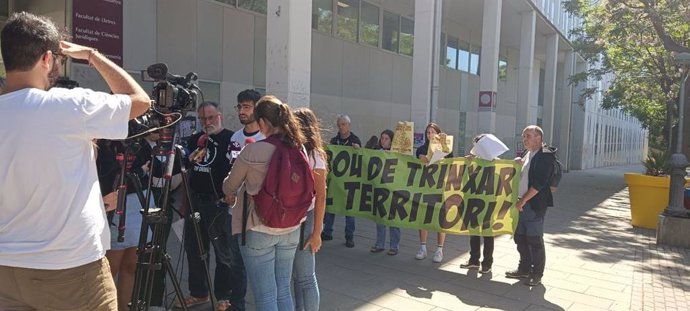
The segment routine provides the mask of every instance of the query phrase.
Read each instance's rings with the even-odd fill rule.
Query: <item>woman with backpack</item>
[[[261,132],[267,139],[246,146],[240,153],[223,185],[226,203],[235,206],[233,210],[232,233],[241,239],[240,249],[246,268],[247,278],[254,296],[256,309],[260,311],[293,310],[294,306],[290,290],[290,284],[295,253],[299,242],[300,226],[314,197],[314,181],[304,150],[305,139],[300,129],[299,123],[287,106],[274,96],[264,96],[257,102],[254,112]],[[301,191],[294,190],[291,180],[302,185]],[[296,200],[300,200],[300,204],[293,204]],[[267,191],[277,191],[271,194]]]
[[[326,154],[323,148],[320,130],[319,122],[313,111],[307,108],[300,108],[294,111],[306,140],[305,146],[310,166],[313,170],[316,194],[315,200],[307,214],[307,219],[303,225],[302,242],[303,247],[296,251],[293,267],[293,280],[295,299],[295,311],[315,311],[319,309],[320,297],[315,271],[315,253],[319,251],[322,242],[321,237],[326,201],[326,179],[327,175]]]

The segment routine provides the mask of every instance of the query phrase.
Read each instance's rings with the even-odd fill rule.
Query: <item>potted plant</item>
[[[631,215],[631,222],[633,226],[651,229],[656,229],[659,214],[663,211],[668,204],[669,200],[670,174],[669,154],[666,152],[650,150],[647,158],[643,163],[645,170],[645,174],[633,173],[625,173],[625,180],[629,188],[629,192]]]

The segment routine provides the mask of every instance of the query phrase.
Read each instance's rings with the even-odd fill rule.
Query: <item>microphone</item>
[[[190,160],[195,163],[199,163],[205,156],[207,151],[206,148],[208,139],[208,135],[207,134],[203,134],[198,138],[197,143],[197,148],[190,156]]]
[[[244,147],[255,142],[255,138],[247,137],[249,138],[245,138],[244,145],[245,146],[241,146],[238,142],[233,142],[229,145],[228,150],[227,157],[229,160],[231,165],[233,165],[235,161]]]
[[[197,146],[200,148],[205,148],[207,144],[208,139],[208,135],[206,134],[204,134],[200,136],[197,141]]]

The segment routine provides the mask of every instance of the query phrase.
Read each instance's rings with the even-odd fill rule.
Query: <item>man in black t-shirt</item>
[[[234,278],[237,274],[232,272],[233,257],[240,255],[231,251],[231,243],[232,239],[228,206],[220,201],[224,196],[222,189],[222,184],[230,169],[230,164],[225,155],[233,132],[222,127],[222,115],[218,109],[218,104],[214,102],[204,102],[197,107],[198,118],[204,130],[189,137],[187,146],[191,152],[189,156],[189,182],[191,202],[191,207],[202,216],[199,226],[201,238],[204,248],[208,251],[209,241],[213,245],[216,259],[216,267],[214,281],[214,293],[219,305],[218,310],[224,310],[232,303],[233,310],[244,307],[244,292],[241,293],[241,301],[232,301],[240,295],[240,290],[234,288],[236,283],[241,283]],[[192,221],[185,220],[185,239],[184,244],[187,254],[189,265],[188,283],[191,297],[185,298],[188,306],[204,303],[209,300],[209,291],[204,270],[204,263],[200,257],[196,238]],[[183,204],[183,210],[187,207]]]
[[[361,140],[355,134],[351,132],[351,120],[349,116],[345,115],[339,115],[336,120],[338,129],[338,134],[330,140],[330,144],[339,145],[351,146],[358,149],[361,145]],[[355,246],[353,237],[355,229],[355,218],[351,216],[346,216],[345,234],[346,244],[345,242],[346,247],[351,248]],[[324,225],[322,235],[321,233],[322,240],[326,241],[334,239],[332,235],[335,215],[331,213],[325,213],[324,220]]]

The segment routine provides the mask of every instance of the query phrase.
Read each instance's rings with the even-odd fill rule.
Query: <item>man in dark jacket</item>
[[[361,141],[358,136],[351,132],[351,120],[349,116],[345,115],[339,115],[336,120],[338,129],[338,134],[330,140],[330,144],[337,145],[351,146],[355,148],[361,147]],[[335,218],[335,214],[325,212],[324,225],[321,237],[323,241],[333,240],[333,229]],[[353,237],[355,229],[355,218],[351,216],[345,216],[346,221],[345,232],[346,244],[345,242],[346,247],[351,248],[355,246]]]
[[[540,285],[545,265],[545,252],[543,236],[544,228],[544,218],[547,208],[553,205],[553,198],[548,180],[553,173],[553,163],[555,159],[555,150],[543,144],[543,130],[536,125],[526,126],[522,133],[523,144],[528,152],[518,159],[523,165],[519,191],[520,196],[516,206],[520,213],[518,224],[514,235],[514,239],[520,256],[520,261],[517,270],[506,272],[506,277],[513,278],[527,278],[526,285],[533,286]]]

